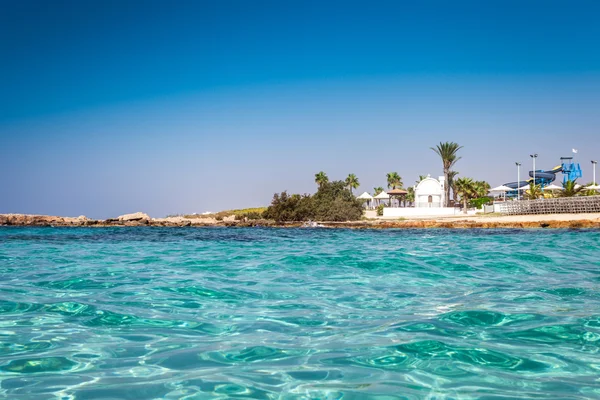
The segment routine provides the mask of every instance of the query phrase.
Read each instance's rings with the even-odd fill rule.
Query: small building
[[[415,190],[415,208],[437,208],[444,207],[445,193],[445,178],[442,176],[437,180],[428,176],[416,185]]]

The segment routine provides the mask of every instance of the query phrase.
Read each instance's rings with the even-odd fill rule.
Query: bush
[[[487,204],[492,202],[492,199],[488,197],[482,197],[480,198],[472,199],[469,201],[469,205],[474,208],[479,209],[481,209],[484,204]]]
[[[321,185],[317,193],[313,196],[316,218],[322,221],[336,221],[359,220],[364,212],[360,200],[356,199],[352,193],[346,187],[345,182],[339,181],[335,181]]]
[[[289,196],[286,191],[279,194],[274,194],[272,202],[263,215],[264,218],[275,220],[279,222],[290,221],[304,221],[309,220],[332,221],[336,221],[359,220],[364,212],[360,201],[355,198],[351,192],[347,190],[344,182],[339,181],[322,184],[317,192],[314,196],[293,194]]]
[[[302,221],[314,218],[314,215],[311,196],[305,195],[302,196],[297,194],[289,195],[288,195],[286,190],[280,194],[275,193],[272,200],[271,206],[269,206],[262,216],[265,218],[275,220],[279,222],[290,221]]]
[[[383,210],[385,206],[384,204],[379,204],[381,205],[378,205],[376,209],[377,213],[377,216],[383,216]]]
[[[247,219],[248,220],[258,220],[263,218],[263,213],[255,211],[252,211],[248,212],[244,212],[236,213],[235,216],[235,220],[239,221]]]

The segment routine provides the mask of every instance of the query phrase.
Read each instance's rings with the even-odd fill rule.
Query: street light
[[[520,200],[520,169],[521,163],[519,162],[515,162],[515,164],[517,167],[517,200]]]
[[[536,168],[535,170],[535,165],[536,159],[538,156],[538,154],[531,154],[530,156],[533,160],[533,182],[534,186],[536,185],[535,176]]]
[[[596,183],[596,164],[599,162],[592,160],[591,162],[593,166],[593,184],[595,187]]]

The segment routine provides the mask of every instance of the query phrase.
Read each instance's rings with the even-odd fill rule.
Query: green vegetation
[[[346,185],[349,189],[352,194],[353,188],[355,189],[359,187],[360,185],[358,179],[355,174],[349,174],[345,181]]]
[[[446,143],[439,142],[441,143],[435,147],[430,148],[439,155],[442,160],[445,179],[445,202],[444,206],[448,206],[450,191],[451,184],[450,179],[450,174],[451,168],[462,158],[457,156],[458,151],[463,147],[454,142],[444,142]]]
[[[542,190],[540,185],[535,185],[532,179],[529,186],[529,189],[525,191],[524,197],[528,200],[532,200],[537,199],[543,196]]]
[[[217,220],[222,220],[226,217],[234,216],[236,220],[241,220],[245,218],[252,219],[261,219],[263,214],[267,209],[267,207],[258,207],[252,208],[230,210],[226,210],[215,213],[209,214],[201,214],[183,215],[184,218],[192,219],[207,218],[214,218]]]
[[[470,206],[477,209],[481,209],[483,205],[490,203],[494,200],[493,199],[489,197],[485,196],[477,198],[469,200],[469,204]]]
[[[385,206],[384,204],[381,204],[376,207],[377,215],[378,216],[383,216],[383,210]]]
[[[384,189],[383,187],[376,187],[372,190],[374,190],[374,195],[372,196],[376,196],[385,190]]]
[[[583,189],[580,193],[581,196],[595,196],[599,194],[596,190],[584,188]],[[583,186],[588,186],[595,185],[595,183],[591,182],[588,183]]]
[[[412,203],[415,201],[415,188],[412,186],[407,188],[407,192],[408,192],[405,198],[405,201]]]
[[[325,172],[321,171],[319,173],[315,174],[315,181],[320,188],[323,184],[325,184],[329,182],[329,181],[328,177]]]
[[[401,176],[396,172],[391,172],[387,174],[387,187],[392,189],[401,188],[402,188],[403,184]]]
[[[263,215],[264,218],[274,220],[279,222],[316,220],[323,221],[336,221],[359,220],[363,213],[363,208],[361,204],[347,188],[346,182],[342,181],[335,181],[322,184],[314,196],[293,194],[289,195],[285,191],[279,194],[274,194],[272,202]]]
[[[585,187],[580,185],[578,186],[576,182],[576,180],[569,180],[563,184],[563,190],[558,193],[557,192],[557,197],[569,197],[580,196],[585,194]]]
[[[447,185],[452,191],[452,201],[456,201],[457,197],[456,182],[455,184],[456,178],[456,176],[460,173],[457,171],[452,171],[452,170],[448,172],[448,180]]]
[[[490,188],[489,182],[481,181],[475,181],[470,178],[462,177],[455,180],[456,193],[460,198],[463,203],[463,210],[465,214],[467,211],[467,205],[470,204],[477,208],[481,208],[482,205],[492,201],[487,195]]]

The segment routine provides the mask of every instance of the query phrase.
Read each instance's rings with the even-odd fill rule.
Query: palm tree
[[[358,188],[360,185],[358,179],[355,174],[349,174],[345,181],[346,184],[349,188],[352,194],[352,189],[354,188]]]
[[[460,197],[463,202],[463,210],[466,215],[467,212],[467,206],[468,200],[472,198],[475,194],[475,182],[470,178],[462,177],[457,179],[455,183],[456,183],[457,193]]]
[[[475,181],[474,184],[474,188],[475,194],[477,198],[481,198],[486,197],[491,187],[489,183],[485,181]]]
[[[537,199],[542,196],[541,186],[540,185],[536,185],[534,184],[533,179],[530,183],[529,189],[525,191],[525,198],[529,200],[532,200]]]
[[[397,188],[402,188],[403,184],[402,182],[402,178],[400,176],[397,172],[391,172],[387,174],[387,184],[388,188],[396,189]]]
[[[590,182],[584,185],[585,187],[580,193],[581,196],[594,196],[598,195],[598,193],[597,191],[592,189],[588,189],[587,186],[596,185],[594,184],[596,183]]]
[[[414,183],[418,184],[422,181],[428,177],[429,176],[423,175],[419,175],[419,179]]]
[[[414,186],[413,188],[412,186],[407,188],[408,193],[407,194],[405,198],[405,201],[409,201],[407,202],[412,203],[415,201],[415,195]]]
[[[448,185],[452,190],[452,197],[453,201],[456,201],[457,195],[456,187],[455,183],[456,177],[459,173],[458,171],[449,171],[448,176]]]
[[[563,190],[558,193],[557,196],[560,197],[572,197],[577,196],[581,194],[581,192],[585,190],[585,186],[578,185],[576,184],[576,180],[567,180],[563,185]]]
[[[449,197],[450,193],[449,174],[450,170],[461,157],[457,157],[457,152],[463,147],[454,142],[444,142],[446,143],[439,142],[441,143],[435,147],[430,148],[439,155],[442,160],[443,164],[443,168],[445,180],[445,206],[448,206]]]
[[[376,196],[385,190],[384,189],[383,187],[375,187],[374,190],[374,196]]]
[[[325,172],[321,171],[319,173],[315,174],[315,181],[319,187],[319,188],[323,186],[325,184],[329,182],[328,176],[327,176]]]

